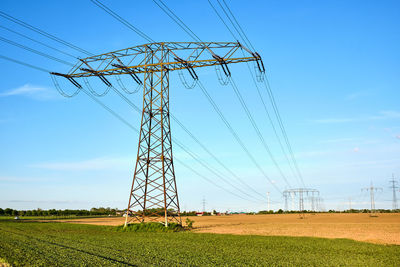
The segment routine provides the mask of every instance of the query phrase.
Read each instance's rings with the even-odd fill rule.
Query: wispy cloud
[[[319,123],[325,124],[334,123],[340,123],[357,122],[374,121],[378,120],[393,119],[400,119],[400,112],[396,111],[380,111],[378,115],[366,116],[362,117],[358,117],[338,118],[334,118],[320,119],[314,120],[314,122]]]
[[[52,99],[57,97],[57,94],[52,89],[45,87],[41,86],[37,86],[29,84],[25,84],[25,85],[3,92],[0,93],[0,97],[22,96],[28,97],[39,100],[43,100]]]
[[[101,158],[97,158],[86,160],[70,162],[49,162],[30,164],[29,167],[44,169],[52,170],[69,171],[74,171],[97,170],[125,170],[130,167],[132,167],[135,162],[134,157],[121,157],[117,158],[103,157]]]
[[[323,140],[319,142],[321,143],[343,143],[356,141],[359,139],[353,138],[338,138],[337,139],[333,139]]]
[[[28,177],[10,176],[0,176],[0,182],[10,182],[14,183],[15,182],[20,183],[31,182],[35,182],[48,181],[49,179],[40,178],[34,177]]]
[[[338,138],[336,139],[332,139],[322,140],[318,143],[325,144],[356,144],[360,145],[361,144],[365,145],[376,144],[382,143],[382,140],[378,139],[374,139],[358,138]]]
[[[351,101],[352,100],[358,99],[364,97],[373,95],[372,94],[372,93],[368,91],[359,91],[357,92],[356,92],[349,94],[345,96],[345,100]]]

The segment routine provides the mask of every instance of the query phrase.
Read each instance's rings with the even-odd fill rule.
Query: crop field
[[[395,244],[400,245],[400,213],[395,213],[391,214],[387,213],[383,213],[376,217],[371,217],[367,214],[350,214],[328,213],[320,214],[307,214],[304,219],[300,219],[298,214],[280,214],[258,215],[240,215],[218,216],[190,217],[194,222],[195,232],[227,234],[252,235],[279,236],[300,236],[334,238],[345,238],[372,243],[385,244]],[[93,218],[70,220],[63,220],[72,223],[80,223],[100,225],[120,225],[124,223],[124,218],[118,217],[112,218]]]
[[[383,245],[373,244],[344,239],[331,239],[300,237],[259,236],[212,234],[185,232],[173,233],[149,233],[121,232],[115,231],[115,227],[61,223],[19,222],[2,220],[0,224],[0,258],[14,266],[109,266],[147,266],[151,265],[162,266],[273,266],[297,266],[301,265],[326,266],[398,266],[400,259],[400,246],[394,245]]]

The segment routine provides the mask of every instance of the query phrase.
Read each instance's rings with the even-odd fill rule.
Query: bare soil
[[[212,216],[198,217],[188,217],[194,221],[195,232],[208,233],[250,235],[281,236],[302,236],[332,238],[345,238],[367,242],[385,244],[395,244],[400,245],[400,213],[392,214],[378,214],[378,217],[371,217],[367,214],[306,214],[304,219],[297,214],[245,215]],[[115,218],[92,218],[68,220],[60,220],[64,222],[85,224],[106,225],[120,225],[124,223],[124,218],[120,217]],[[184,216],[181,221],[185,222],[186,218]]]

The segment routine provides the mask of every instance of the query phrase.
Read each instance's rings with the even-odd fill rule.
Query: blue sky
[[[391,175],[400,176],[400,113],[399,98],[400,76],[400,24],[399,17],[400,5],[398,1],[264,1],[246,2],[233,0],[228,3],[264,62],[289,137],[306,186],[320,190],[327,208],[344,209],[349,197],[353,197],[353,206],[361,208],[368,207],[367,194],[360,189],[373,184],[384,189],[377,196],[377,208],[391,208],[391,193],[388,187]],[[108,113],[82,93],[71,99],[65,99],[56,92],[49,75],[1,59],[0,116],[0,207],[27,209],[38,208],[90,208],[94,206],[106,206],[126,208],[137,149],[138,135]],[[94,53],[102,53],[142,44],[146,41],[115,20],[88,0],[82,1],[20,1],[2,0],[0,10]],[[199,89],[188,90],[183,87],[177,74],[172,74],[170,84],[171,110],[213,153],[240,177],[262,194],[270,190],[274,209],[283,207],[281,196],[259,172],[235,142]],[[230,86],[220,86],[214,68],[197,70],[198,75],[227,118],[270,177],[281,190],[285,190],[285,184],[263,148]],[[266,208],[266,203],[245,201],[223,191],[176,163],[176,173],[181,209],[201,209],[203,196],[207,203],[207,209],[230,210],[258,210]],[[193,41],[151,1],[103,0],[105,4],[156,41]],[[164,1],[203,41],[235,41],[218,19],[206,0],[196,1]],[[299,187],[298,182],[292,175],[269,124],[247,67],[241,63],[231,67],[232,74],[261,131],[292,187]],[[58,72],[67,72],[69,67],[0,42],[0,54]],[[100,99],[136,127],[140,127],[140,116],[113,93]],[[229,175],[172,121],[172,134],[212,166],[216,167],[230,179]],[[76,52],[0,17],[0,25],[16,31],[77,56],[84,56]],[[74,63],[73,59],[0,28],[0,36]],[[174,155],[220,185],[225,184],[190,158],[186,153],[175,146]],[[141,107],[141,92],[128,97]],[[265,89],[260,87],[268,107],[272,111]],[[74,90],[66,82],[65,90]]]

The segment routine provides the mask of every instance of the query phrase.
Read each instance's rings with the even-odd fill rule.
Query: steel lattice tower
[[[375,195],[374,193],[379,191],[383,191],[383,189],[382,188],[378,188],[373,186],[372,182],[371,181],[371,186],[366,188],[363,188],[362,191],[369,191],[370,193],[370,215],[371,217],[375,217],[378,216],[374,214],[376,213],[375,206]]]
[[[227,64],[254,61],[261,72],[265,71],[260,55],[247,49],[238,42],[162,42],[147,44],[124,49],[82,59],[66,74],[52,73],[53,75],[65,77],[78,88],[82,86],[75,80],[78,78],[97,77],[109,87],[113,86],[105,77],[119,75],[129,75],[138,83],[143,85],[143,108],[136,165],[127,209],[125,226],[132,219],[137,222],[152,221],[161,221],[167,226],[169,222],[174,221],[181,224],[179,203],[174,168],[170,122],[169,87],[169,72],[176,70],[180,71],[186,69],[194,80],[199,80],[194,68],[213,66],[219,66],[227,77],[231,75]],[[143,75],[143,82],[138,75]]]
[[[390,180],[391,185],[392,186],[388,187],[392,189],[392,210],[397,210],[398,208],[397,201],[396,190],[398,189],[397,182],[395,179],[394,174],[392,174],[392,180]]]
[[[156,215],[156,220],[160,208],[164,213],[165,223],[168,224],[167,218],[169,217],[181,224],[179,213],[180,210],[173,161],[170,124],[169,107],[169,71],[163,69],[159,72],[149,72],[144,74],[143,107],[138,149],[137,159],[129,202],[129,210],[133,211],[132,215],[137,217],[142,222],[146,216]],[[135,214],[136,208],[142,211]]]
[[[294,202],[296,196],[298,196],[299,203],[299,207],[298,211],[300,212],[304,212],[305,211],[304,202],[304,195],[308,196],[311,194],[310,200],[311,210],[315,211],[316,208],[315,203],[315,198],[314,194],[315,194],[319,197],[319,191],[315,189],[305,188],[296,188],[294,189],[288,189],[284,191],[283,192],[283,196],[285,200],[285,210],[288,211],[288,198],[290,198]],[[292,203],[292,210],[294,210],[294,207]]]

